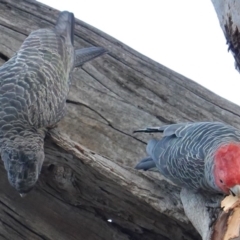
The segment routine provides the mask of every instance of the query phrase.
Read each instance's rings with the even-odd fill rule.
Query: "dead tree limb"
[[[60,123],[57,129],[51,132],[45,143],[46,160],[39,182],[33,192],[23,199],[9,185],[3,165],[0,166],[1,175],[0,188],[0,239],[84,239],[97,240],[104,239],[140,240],[200,239],[199,235],[185,216],[179,194],[181,190],[157,174],[145,174],[132,169],[145,152],[145,144],[149,136],[137,134],[133,136],[132,131],[140,127],[187,121],[199,121],[210,120],[222,121],[240,128],[240,108],[226,100],[221,98],[192,81],[142,55],[115,39],[81,21],[76,20],[75,47],[104,46],[110,53],[87,64],[80,69],[76,70],[68,99],[68,114]],[[35,1],[26,1],[2,0],[0,4],[0,57],[1,63],[12,57],[28,34],[34,29],[53,26],[59,12]]]
[[[219,21],[221,27],[225,36],[229,49],[232,53],[234,57],[235,61],[235,65],[238,70],[240,70],[240,3],[239,1],[229,0],[212,0],[213,5],[217,14]]]

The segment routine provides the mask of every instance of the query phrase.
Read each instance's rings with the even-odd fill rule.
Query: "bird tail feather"
[[[132,133],[140,132],[151,133],[159,132],[163,132],[164,133],[163,136],[169,136],[176,135],[176,134],[180,137],[182,135],[184,135],[184,133],[181,134],[181,129],[185,128],[190,123],[180,123],[176,124],[166,125],[159,127],[150,127],[143,129],[136,130]]]
[[[154,161],[151,157],[147,157],[143,159],[135,166],[135,169],[139,170],[150,171],[158,171],[156,167],[156,165]]]
[[[150,133],[159,132],[164,132],[164,131],[166,128],[166,126],[161,126],[163,127],[148,127],[144,129],[140,129],[133,131],[133,133],[140,132]]]
[[[107,50],[101,47],[90,47],[88,48],[84,48],[75,50],[75,64],[74,62],[75,67],[78,67],[91,60],[97,57],[102,55],[107,52]]]
[[[75,21],[74,14],[66,11],[64,11],[60,13],[57,21],[55,26],[55,30],[62,36],[65,36],[72,44],[73,46],[74,42],[74,31]]]

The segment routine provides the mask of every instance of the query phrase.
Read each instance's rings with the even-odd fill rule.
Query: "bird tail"
[[[60,13],[57,21],[55,26],[55,30],[61,35],[59,36],[63,36],[72,43],[73,46],[74,42],[74,31],[75,21],[74,14],[66,11],[64,11]]]
[[[141,132],[151,133],[158,132],[162,132],[165,134],[162,136],[169,136],[176,135],[180,136],[185,134],[183,130],[182,132],[182,129],[186,128],[187,125],[189,125],[189,123],[178,123],[180,124],[163,125],[165,126],[157,127],[150,127],[143,129],[136,130],[132,133]]]
[[[151,157],[147,157],[143,159],[135,166],[135,169],[139,170],[150,171],[158,171],[156,167],[156,165],[154,161]]]
[[[159,142],[160,141],[154,138],[152,139],[150,139],[147,144],[146,151],[149,156],[153,156],[154,155],[154,151],[156,146]]]
[[[74,62],[75,67],[78,67],[91,60],[107,52],[107,50],[101,47],[90,47],[88,48],[84,48],[75,50],[75,64]]]
[[[133,131],[133,133],[140,132],[150,133],[159,132],[164,132],[164,130],[165,130],[167,126],[163,126],[161,127],[148,127],[144,129],[140,129]]]
[[[146,147],[147,154],[150,156],[143,159],[136,165],[135,169],[147,171],[158,171],[157,167],[156,166],[155,162],[152,157],[149,157],[155,155],[154,154],[154,149],[159,140],[155,139],[152,139],[148,141],[147,148]]]

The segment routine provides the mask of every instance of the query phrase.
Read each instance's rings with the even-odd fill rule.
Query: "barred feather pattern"
[[[189,123],[170,125],[158,128],[158,131],[163,131],[163,138],[160,140],[154,139],[150,140],[147,146],[147,154],[151,157],[160,173],[178,185],[196,190],[207,190],[213,192],[223,192],[216,184],[213,173],[214,169],[214,159],[217,149],[229,143],[240,143],[240,131],[232,126],[217,122],[199,122],[197,123]],[[141,161],[136,168],[141,169]],[[157,130],[155,129],[149,128],[152,132]]]
[[[74,17],[72,13],[62,12],[56,26],[53,30],[49,29],[40,29],[31,33],[26,39],[19,50],[10,60],[0,67],[0,142],[1,156],[8,174],[9,182],[20,192],[28,192],[35,183],[40,172],[42,163],[44,158],[43,145],[46,129],[57,123],[64,115],[66,100],[69,89],[69,83],[74,65],[74,60],[75,56],[73,44],[73,32]]]
[[[7,122],[15,125],[14,119],[22,119],[24,124],[23,127],[25,130],[26,124],[37,128],[46,127],[50,126],[60,120],[63,115],[63,110],[65,106],[66,98],[69,88],[68,80],[69,78],[71,68],[63,42],[57,36],[53,31],[47,29],[35,31],[26,39],[18,53],[0,68],[0,104],[1,108],[0,115],[0,119],[5,118]],[[1,130],[3,125],[0,123]]]
[[[60,14],[54,29],[40,29],[33,32],[26,38],[18,52],[7,62],[0,69],[0,145],[1,157],[8,174],[8,178],[11,185],[21,194],[29,192],[35,184],[39,176],[44,158],[44,138],[48,128],[53,127],[65,114],[66,102],[73,69],[105,53],[106,49],[99,47],[91,47],[83,49],[74,50],[74,14],[65,11]]]

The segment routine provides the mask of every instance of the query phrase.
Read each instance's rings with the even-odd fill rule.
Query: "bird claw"
[[[212,201],[212,199],[208,201],[207,200],[205,205],[209,214],[210,221],[209,225],[209,229],[212,228],[212,227],[216,221],[219,215],[219,214],[222,210],[220,203],[221,203],[221,199],[217,198]]]

